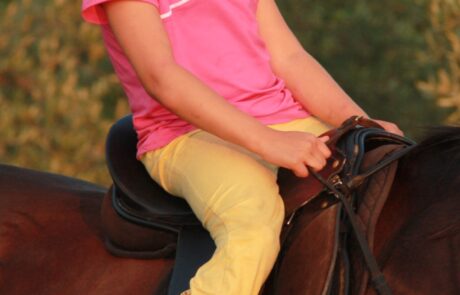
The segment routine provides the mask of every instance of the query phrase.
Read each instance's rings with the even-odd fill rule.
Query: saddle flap
[[[280,194],[284,199],[286,217],[291,217],[298,208],[305,206],[315,210],[324,209],[336,203],[336,199],[332,198],[317,198],[325,189],[324,185],[316,178],[311,176],[306,178],[297,178],[291,171],[284,169],[280,169],[278,175],[278,184],[280,188]],[[318,172],[324,179],[330,179],[339,173],[343,167],[345,159],[336,153],[329,159],[325,168]]]

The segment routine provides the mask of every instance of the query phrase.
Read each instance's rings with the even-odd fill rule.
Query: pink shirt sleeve
[[[82,16],[84,20],[90,23],[102,25],[108,23],[107,17],[103,8],[101,4],[111,1],[116,1],[114,0],[83,0],[82,7]],[[136,0],[148,3],[153,5],[159,9],[159,0]]]

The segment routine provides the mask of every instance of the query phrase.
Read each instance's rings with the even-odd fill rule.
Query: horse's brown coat
[[[2,165],[0,165],[0,294],[16,295],[29,294],[53,295],[58,294],[74,295],[85,294],[161,294],[174,261],[166,259],[144,260],[123,259],[111,256],[104,249],[100,227],[99,210],[105,189],[74,179]],[[460,189],[459,167],[460,159],[460,129],[456,129],[431,141],[442,144],[435,151],[425,146],[414,152],[397,171],[396,182],[382,213],[375,235],[375,249],[389,283],[395,294],[416,295],[460,295],[460,199],[458,193]],[[277,295],[296,294],[317,295],[311,287],[315,272],[314,251],[321,250],[321,243],[312,242],[316,238],[301,235],[312,223],[305,222],[305,227],[298,228],[298,239],[291,240],[280,269],[279,279],[272,293]],[[365,294],[375,294],[369,287]],[[313,243],[316,249],[309,248]]]
[[[140,260],[116,258],[110,255],[104,248],[100,231],[99,208],[105,190],[89,184],[58,176],[4,166],[0,166],[0,294],[40,294],[45,295],[58,294],[75,295],[86,294],[90,295],[113,294],[152,294],[160,282],[166,278],[172,268],[172,260],[163,259],[153,260]]]

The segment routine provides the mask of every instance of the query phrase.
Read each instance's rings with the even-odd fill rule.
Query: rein
[[[350,203],[347,199],[351,199],[350,192],[360,184],[368,177],[379,171],[393,162],[397,160],[409,152],[413,147],[413,146],[402,149],[394,153],[376,166],[362,174],[354,176],[346,185],[337,174],[335,175],[331,181],[327,181],[320,175],[311,169],[309,169],[309,173],[312,175],[325,186],[329,193],[342,203],[352,229],[364,258],[367,267],[370,273],[371,278],[371,282],[376,291],[381,295],[391,295],[392,293],[384,276],[378,265],[377,261],[370,248],[364,234],[361,230],[358,225],[357,217]]]

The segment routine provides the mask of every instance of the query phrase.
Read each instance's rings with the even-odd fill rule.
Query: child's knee
[[[261,249],[267,249],[274,254],[277,254],[279,250],[280,246],[280,231],[276,230],[274,230],[273,225],[266,225],[262,226],[259,226],[256,230],[257,237],[255,238],[256,242],[255,243],[259,245]]]
[[[259,225],[251,229],[248,229],[244,236],[239,237],[246,242],[240,244],[245,245],[244,249],[240,249],[240,251],[250,252],[245,255],[251,254],[249,256],[259,263],[267,263],[270,267],[275,260],[280,250],[280,234],[278,230],[274,230],[272,225],[263,224],[265,225]]]
[[[265,224],[271,228],[278,231],[281,229],[282,224],[284,220],[285,210],[284,203],[281,196],[276,191],[276,194],[268,195],[262,200],[263,204],[260,209],[258,213],[258,222]]]
[[[271,231],[279,233],[282,223],[283,223],[285,210],[283,201],[277,192],[266,192],[256,196],[247,195],[240,203],[223,214],[224,219],[226,219],[228,223],[229,229],[233,227],[238,228],[244,227],[247,228],[256,228],[261,226],[269,228]]]
[[[265,212],[261,212],[259,222],[262,222],[276,233],[279,235],[280,234],[285,215],[285,210],[284,203],[280,195],[278,195],[271,200],[271,204],[269,205],[270,209]]]
[[[256,215],[251,218],[246,220],[241,226],[242,231],[246,232],[247,237],[253,240],[253,245],[254,249],[266,249],[271,250],[272,254],[277,255],[279,248],[280,235],[284,218],[284,208],[283,203],[280,197],[277,197],[271,206],[270,210],[260,210],[258,216]]]

